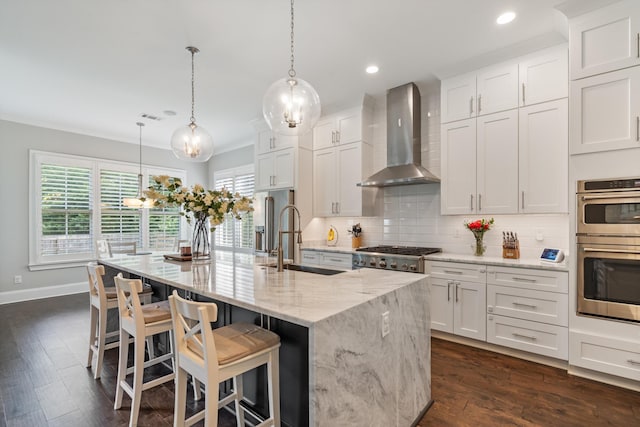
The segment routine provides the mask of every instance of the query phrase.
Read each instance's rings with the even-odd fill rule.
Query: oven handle
[[[626,193],[626,194],[618,192],[614,194],[600,195],[582,195],[581,200],[583,201],[603,199],[622,199],[626,200],[639,198],[640,196],[636,191],[632,194]]]
[[[599,249],[587,247],[584,247],[583,250],[585,252],[592,252],[609,253],[613,253],[632,254],[640,254],[640,250],[633,250],[611,249]]]

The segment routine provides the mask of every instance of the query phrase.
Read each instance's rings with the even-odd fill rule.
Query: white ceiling
[[[170,136],[177,127],[187,124],[190,113],[190,55],[184,48],[192,44],[202,51],[196,55],[196,120],[213,135],[217,151],[226,151],[252,142],[252,121],[261,118],[262,96],[272,82],[287,75],[289,63],[289,1],[285,0],[55,0],[0,0],[0,118],[134,143],[138,142],[137,122],[142,112],[163,117],[160,122],[144,121],[143,144],[169,149]],[[377,96],[389,88],[411,81],[424,82],[469,70],[489,59],[513,56],[566,39],[566,17],[553,7],[564,2],[557,0],[297,0],[295,24],[296,69],[299,77],[311,83],[318,91],[325,112],[357,104],[365,93]],[[509,9],[519,14],[513,23],[500,27],[494,23],[498,14]],[[373,62],[381,68],[377,75],[367,75],[363,68]],[[174,118],[163,114],[164,109],[178,112]]]

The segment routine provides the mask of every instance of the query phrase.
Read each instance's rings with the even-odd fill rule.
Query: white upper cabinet
[[[444,80],[441,87],[441,100],[442,122],[446,123],[493,113],[518,107],[518,66],[516,62],[512,64],[503,64],[482,69],[476,72]]]
[[[476,119],[466,120],[443,124],[441,128],[441,165],[442,169],[441,192],[441,208],[442,214],[464,214],[475,213],[476,177]]]
[[[640,64],[640,2],[636,0],[625,0],[577,17],[570,22],[570,75],[572,80],[579,79]]]
[[[472,73],[443,80],[441,86],[441,107],[442,123],[448,123],[454,121],[475,117],[477,115],[476,106],[476,74]]]
[[[362,108],[356,108],[323,118],[313,129],[313,150],[326,148],[341,144],[346,144],[359,141],[371,142],[370,135],[371,131],[367,125],[367,121],[362,119],[364,113]]]
[[[295,159],[296,157],[295,148],[291,148],[259,155],[256,158],[256,180],[255,184],[256,190],[266,190],[290,188],[295,188]]]
[[[566,46],[561,46],[543,51],[522,59],[519,64],[519,79],[520,81],[519,106],[523,107],[540,103],[568,97],[568,52]]]
[[[256,154],[262,154],[286,148],[295,147],[297,144],[298,140],[297,136],[281,135],[274,134],[271,130],[266,129],[258,132],[258,138],[256,148]]]
[[[477,116],[490,114],[511,109],[518,107],[518,63],[500,65],[486,68],[479,71],[477,77]]]
[[[599,75],[571,82],[571,96],[572,108],[570,109],[571,137],[571,154],[583,153],[640,147],[640,67],[632,67],[617,71]]]
[[[477,118],[477,180],[476,213],[481,214],[485,213],[498,214],[518,213],[518,109],[511,110]]]
[[[563,213],[568,211],[568,103],[566,98],[558,100],[531,106],[519,109],[519,186],[520,190],[519,211],[523,213]]]

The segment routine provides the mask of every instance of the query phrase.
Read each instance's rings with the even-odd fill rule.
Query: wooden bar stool
[[[243,397],[242,374],[263,365],[267,364],[268,380],[269,408],[270,417],[257,426],[280,426],[279,375],[279,355],[280,339],[278,335],[253,324],[241,323],[228,325],[214,330],[211,325],[217,318],[217,307],[215,303],[203,303],[182,299],[175,290],[169,298],[175,339],[176,371],[174,426],[189,426],[203,419],[205,427],[216,427],[218,422],[218,409],[235,402],[237,426],[244,426],[244,408],[239,404]],[[204,410],[185,420],[187,374],[191,374],[194,378],[205,384],[206,397]],[[220,401],[218,383],[233,378],[233,393]]]
[[[133,367],[127,368],[129,345],[120,345],[118,372],[117,376],[114,409],[120,409],[124,391],[132,398],[131,404],[130,427],[137,426],[142,391],[175,379],[175,371],[172,336],[169,343],[171,351],[167,354],[144,361],[144,350],[146,338],[160,333],[172,331],[171,312],[167,301],[158,302],[142,306],[138,295],[142,289],[142,283],[140,279],[131,280],[123,278],[120,272],[115,278],[120,319],[120,342],[127,342],[131,336],[134,341],[134,362]],[[171,359],[172,365],[172,373],[143,383],[144,368],[166,361]],[[131,387],[126,380],[126,375],[133,372],[133,382]]]
[[[90,332],[88,356],[86,367],[91,368],[94,356],[96,356],[94,379],[99,379],[101,375],[104,355],[105,351],[119,346],[119,341],[114,341],[106,344],[107,338],[119,337],[119,330],[107,333],[107,313],[109,309],[118,307],[117,295],[115,287],[105,287],[102,277],[105,273],[104,266],[91,261],[87,266],[90,300]],[[145,288],[141,296],[141,300],[145,303],[151,303],[152,288]],[[152,354],[152,348],[149,353]]]

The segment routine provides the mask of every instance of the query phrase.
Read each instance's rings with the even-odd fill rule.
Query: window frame
[[[233,192],[235,193],[235,180],[237,176],[252,174],[254,175],[254,185],[253,194],[249,195],[252,199],[255,194],[255,168],[253,164],[247,164],[242,166],[221,170],[214,173],[212,181],[214,189],[218,189],[216,186],[216,182],[222,179],[226,179],[231,178],[234,183],[234,188]],[[226,221],[233,221],[233,246],[219,246],[215,244],[215,235],[212,242],[216,250],[231,251],[241,253],[248,253],[252,254],[254,251],[255,240],[252,241],[251,247],[241,248],[236,246],[238,239],[236,235],[235,219],[234,218]]]
[[[138,174],[140,170],[140,164],[91,157],[35,150],[29,150],[29,232],[29,262],[28,266],[31,271],[82,266],[88,262],[95,259],[95,240],[101,238],[100,181],[100,171],[104,169],[121,172]],[[74,254],[44,256],[41,252],[42,235],[41,176],[42,164],[50,164],[68,167],[79,167],[91,169],[92,200],[90,206],[91,219],[90,232],[92,241],[91,251]],[[186,171],[181,169],[167,168],[142,164],[143,183],[148,182],[150,176],[163,174],[178,177],[186,185]],[[140,223],[143,246],[149,246],[149,210],[143,208]],[[183,217],[180,217],[180,239],[185,235],[186,225]]]

